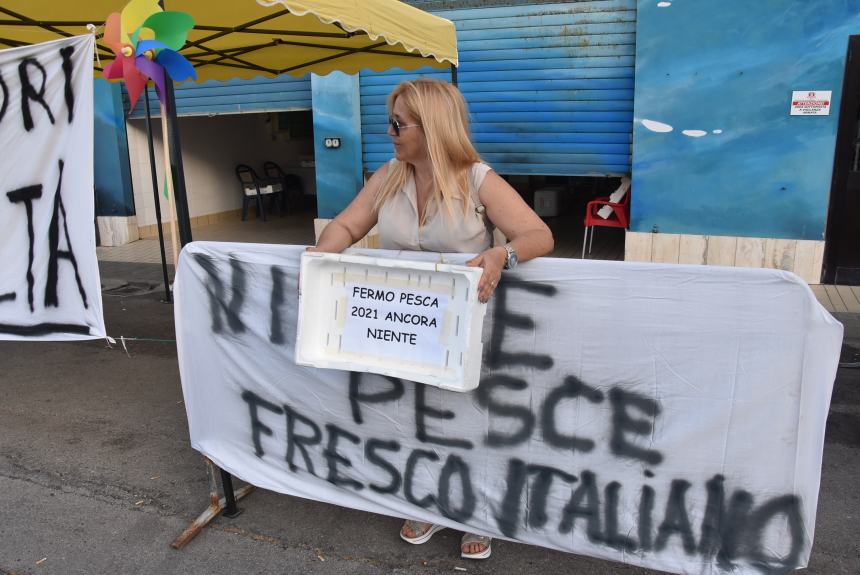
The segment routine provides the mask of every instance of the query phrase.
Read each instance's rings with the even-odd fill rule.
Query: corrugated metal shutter
[[[636,0],[602,0],[577,2],[440,11],[434,13],[456,22],[460,55],[459,85],[469,104],[472,117],[473,138],[482,157],[499,172],[509,174],[596,175],[629,173],[633,110]],[[426,68],[420,74],[391,71],[380,73],[362,72],[360,82],[364,165],[371,172],[393,156],[393,149],[386,134],[385,97],[399,81],[420,75],[449,80],[450,73]]]
[[[311,109],[311,91],[310,74],[299,78],[284,76],[272,79],[261,77],[247,80],[211,81],[199,84],[188,82],[175,86],[175,96],[178,115],[185,116]],[[130,117],[139,118],[145,115],[142,96]],[[154,91],[150,90],[150,99],[151,105],[155,110],[158,106]],[[125,107],[128,107],[127,95],[124,90]]]

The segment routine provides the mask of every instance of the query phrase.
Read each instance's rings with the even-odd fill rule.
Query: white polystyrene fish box
[[[482,354],[481,333],[486,306],[477,300],[477,288],[482,269],[467,266],[341,254],[307,252],[302,255],[301,264],[296,362],[301,365],[381,374],[428,384],[455,391],[466,391],[477,387],[480,377]]]

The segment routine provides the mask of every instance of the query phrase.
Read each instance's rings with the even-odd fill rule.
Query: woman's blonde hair
[[[454,213],[452,201],[458,191],[451,186],[457,186],[463,197],[463,210],[468,204],[468,171],[474,163],[481,159],[470,140],[468,112],[465,101],[461,93],[455,86],[438,80],[422,78],[412,81],[404,81],[397,86],[388,97],[387,104],[388,113],[392,114],[395,101],[399,101],[421,126],[425,136],[433,173],[433,202],[438,210],[444,205],[447,214],[452,217]],[[382,183],[374,205],[377,210],[404,186],[414,169],[410,163],[395,160],[390,164],[386,180]]]

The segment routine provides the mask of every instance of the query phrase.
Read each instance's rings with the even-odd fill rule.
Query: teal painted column
[[[94,177],[98,216],[130,216],[135,214],[134,198],[131,178],[126,130],[120,83],[112,84],[98,77],[94,82]]]
[[[318,218],[332,219],[347,206],[363,185],[359,83],[359,75],[347,75],[340,72],[333,72],[325,76],[311,75],[317,204]],[[326,147],[326,140],[330,143],[333,138],[339,139],[339,147]]]

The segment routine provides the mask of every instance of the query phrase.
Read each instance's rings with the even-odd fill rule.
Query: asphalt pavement
[[[240,503],[245,512],[234,519],[220,518],[180,552],[168,544],[208,505],[208,489],[202,457],[190,447],[177,365],[172,305],[163,302],[160,265],[101,262],[105,317],[111,335],[125,339],[112,347],[101,341],[66,343],[0,342],[0,574],[147,574],[322,573],[335,574],[538,573],[556,573],[642,575],[655,572],[616,563],[506,542],[495,543],[492,558],[481,563],[458,558],[459,533],[444,530],[423,546],[409,546],[398,539],[399,520],[259,490]],[[839,369],[828,422],[817,526],[809,573],[817,575],[856,574],[860,572],[860,368]],[[860,362],[860,314],[836,314],[845,326],[844,362]]]

